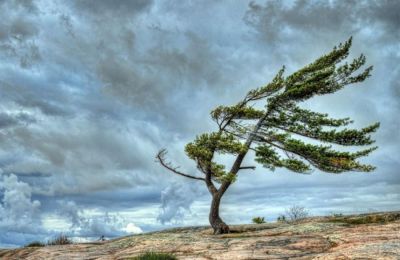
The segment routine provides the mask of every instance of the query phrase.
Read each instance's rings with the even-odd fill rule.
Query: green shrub
[[[266,223],[265,219],[263,218],[265,217],[256,217],[252,219],[252,222],[256,224],[261,224]]]
[[[282,214],[283,215],[279,215],[277,219],[277,222],[286,222],[286,216]]]
[[[30,244],[25,245],[25,247],[44,247],[45,245],[45,244],[39,241],[34,241],[32,242],[28,243]]]
[[[60,235],[53,239],[47,242],[47,245],[51,246],[54,245],[63,245],[72,244],[73,242],[73,241],[69,239],[66,235],[60,234]]]
[[[151,252],[147,252],[143,254],[136,257],[131,258],[131,260],[176,260],[177,258],[173,255],[169,253],[163,253]]]

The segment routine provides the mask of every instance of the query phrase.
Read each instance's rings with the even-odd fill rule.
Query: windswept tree
[[[219,106],[210,113],[218,128],[215,132],[200,134],[194,141],[187,144],[185,150],[188,157],[196,162],[197,167],[201,175],[194,175],[183,172],[166,160],[166,149],[162,150],[158,153],[157,158],[161,165],[176,174],[205,183],[212,197],[209,220],[215,234],[228,233],[229,228],[220,217],[219,210],[221,198],[236,179],[239,172],[249,169],[255,169],[255,166],[242,165],[245,156],[251,152],[255,152],[255,161],[273,172],[277,168],[285,168],[297,173],[309,173],[314,168],[334,174],[350,171],[367,172],[374,170],[374,166],[361,163],[358,159],[368,155],[378,147],[372,147],[348,151],[350,147],[371,145],[374,141],[370,135],[379,128],[378,122],[361,129],[345,128],[353,122],[350,118],[334,119],[325,114],[300,107],[299,103],[318,95],[332,94],[348,85],[364,81],[370,74],[372,67],[368,67],[357,73],[365,63],[365,56],[361,55],[349,63],[345,61],[352,43],[351,38],[346,42],[336,47],[330,52],[289,76],[284,77],[284,67],[280,70],[270,83],[266,85],[248,92],[242,101],[232,106]],[[215,161],[217,154],[226,154],[234,156],[233,164],[229,168]]]

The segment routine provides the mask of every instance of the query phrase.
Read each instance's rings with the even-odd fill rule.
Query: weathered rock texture
[[[400,259],[400,212],[392,212],[388,213],[379,213],[354,216],[344,216],[311,218],[298,223],[281,223],[233,226],[230,234],[215,236],[210,228],[205,227],[191,228],[183,228],[132,236],[104,242],[30,248],[24,248],[12,250],[0,250],[0,259],[128,259],[133,256],[149,251],[174,253],[179,259]]]

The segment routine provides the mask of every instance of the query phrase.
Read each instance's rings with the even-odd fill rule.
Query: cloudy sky
[[[169,148],[169,158],[188,172],[195,174],[195,165],[183,154],[184,145],[201,132],[216,130],[208,114],[216,105],[236,103],[249,90],[269,82],[283,64],[291,74],[353,35],[352,58],[364,53],[367,57],[367,63],[374,66],[372,77],[331,96],[319,97],[305,105],[315,110],[325,112],[335,117],[352,117],[357,128],[380,120],[381,127],[375,137],[380,149],[364,160],[379,167],[372,173],[350,173],[335,175],[315,171],[310,175],[298,175],[282,170],[270,172],[260,166],[253,172],[243,172],[223,199],[222,215],[228,223],[247,223],[255,216],[263,216],[271,222],[290,205],[298,204],[307,207],[312,215],[390,210],[400,210],[400,123],[399,119],[400,109],[400,0],[360,1],[197,1],[102,0],[92,1],[0,0],[0,141],[0,247],[20,246],[34,240],[44,241],[64,232],[78,241],[94,240],[101,236],[112,237],[178,226],[207,224],[210,196],[201,183],[171,175],[154,162],[154,156],[160,148]]]

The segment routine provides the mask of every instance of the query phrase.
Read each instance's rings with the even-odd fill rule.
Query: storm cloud
[[[400,184],[399,163],[400,124],[397,118],[400,111],[400,42],[400,5],[398,1],[204,1],[200,2],[142,1],[30,1],[0,1],[0,179],[0,246],[19,246],[34,240],[46,240],[59,233],[69,230],[72,237],[84,240],[96,239],[102,235],[109,237],[160,229],[173,226],[206,224],[210,197],[202,184],[170,175],[153,161],[158,149],[168,148],[170,160],[193,175],[197,168],[183,153],[184,145],[202,132],[216,130],[209,116],[210,110],[219,104],[232,104],[241,98],[249,89],[265,85],[284,64],[289,75],[352,36],[353,42],[350,58],[365,53],[368,64],[375,66],[370,79],[331,96],[317,98],[303,105],[314,110],[326,112],[335,117],[352,117],[357,128],[380,120],[381,127],[375,136],[379,149],[366,160],[379,168],[372,174],[351,173],[333,176],[316,171],[311,175],[300,176],[284,171],[270,172],[257,165],[256,171],[243,173],[222,202],[222,215],[231,223],[244,223],[259,215],[272,220],[292,204],[299,204],[308,208],[312,214],[346,213],[398,209]],[[12,218],[21,213],[26,214],[21,218]]]

